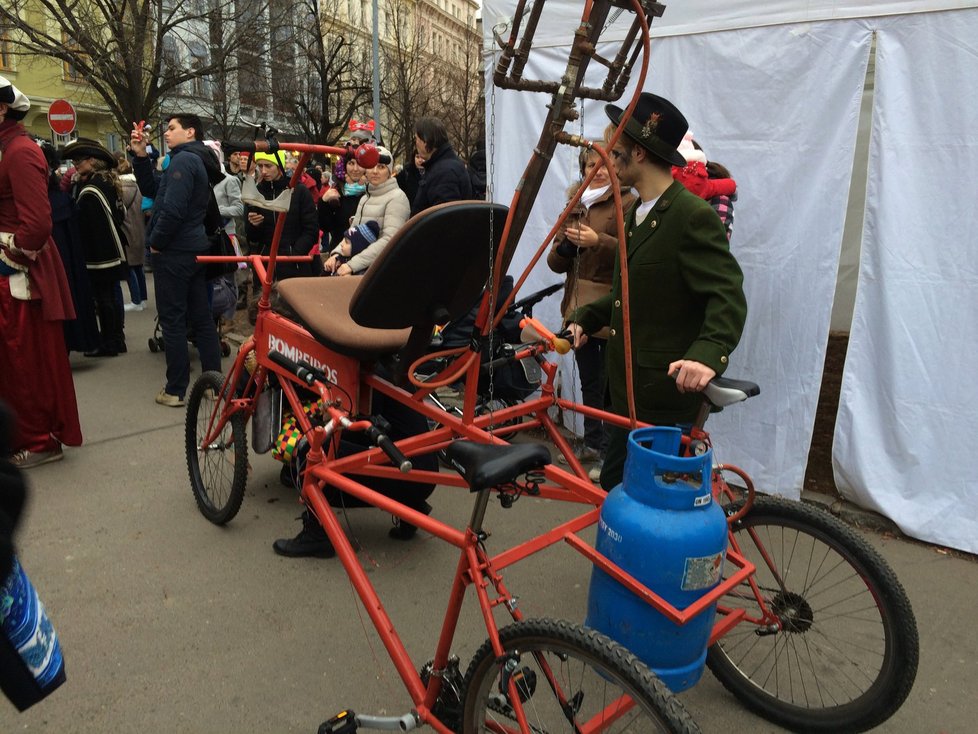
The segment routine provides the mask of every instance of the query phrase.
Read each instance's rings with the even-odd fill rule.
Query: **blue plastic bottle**
[[[712,450],[698,457],[679,458],[681,432],[678,428],[656,427],[633,430],[629,437],[622,484],[614,488],[602,506],[595,549],[675,607],[684,610],[721,581],[727,541],[727,526],[724,513],[711,496]],[[695,685],[704,669],[707,644],[715,619],[715,603],[684,625],[678,626],[595,566],[590,585],[586,625],[615,639],[643,660],[675,693]]]

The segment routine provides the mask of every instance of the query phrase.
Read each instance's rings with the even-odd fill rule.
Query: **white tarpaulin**
[[[739,197],[731,246],[744,269],[749,308],[747,330],[726,374],[759,382],[763,394],[710,420],[720,460],[744,465],[761,489],[794,497],[800,495],[814,423],[851,176],[859,109],[874,32],[902,28],[917,41],[913,51],[881,50],[876,65],[900,106],[899,95],[922,101],[874,127],[874,162],[869,197],[891,191],[885,221],[926,264],[935,281],[951,286],[944,301],[918,299],[897,281],[886,294],[860,291],[861,325],[853,327],[850,360],[866,359],[866,370],[880,346],[866,337],[886,324],[878,318],[884,310],[897,319],[887,343],[894,365],[912,354],[927,354],[936,369],[956,365],[955,397],[975,395],[963,383],[975,352],[975,308],[974,268],[962,254],[976,239],[962,217],[971,201],[977,107],[968,74],[975,67],[976,12],[959,3],[889,2],[794,3],[691,0],[672,3],[653,25],[652,65],[644,88],[670,98],[683,110],[709,157],[726,165],[738,183]],[[854,496],[896,519],[898,502],[930,504],[946,486],[958,502],[965,472],[930,446],[915,458],[919,470],[933,475],[926,488],[898,475],[891,460],[865,474],[878,446],[920,446],[918,430],[941,436],[929,423],[909,425],[891,411],[895,404],[937,404],[925,374],[913,385],[881,375],[855,384],[847,371],[845,401],[858,394],[862,423],[839,430],[861,432],[859,449],[840,443]],[[505,22],[516,3],[489,0],[483,5],[487,40],[487,101],[494,200],[509,202],[546,116],[547,95],[491,89],[493,27],[508,37]],[[529,221],[510,272],[521,272],[562,208],[566,186],[577,176],[573,150],[560,147]],[[542,27],[547,43],[529,55],[526,78],[556,80],[563,74],[571,34],[579,19],[582,2],[550,0]],[[973,527],[949,528],[958,518],[948,517],[938,537],[909,521],[899,520],[905,532],[975,551],[978,536]],[[946,154],[962,153],[939,167],[891,147],[908,136],[930,151],[938,129],[947,131]],[[607,120],[599,103],[585,103],[581,121],[566,128],[598,139]],[[919,216],[942,196],[961,206],[960,222],[950,228],[946,208],[934,219]],[[535,269],[522,293],[559,279],[542,262]],[[624,12],[602,39],[620,38],[632,14]],[[552,323],[559,320],[556,296],[536,313]],[[880,244],[867,231],[862,277],[875,261],[865,250]],[[962,324],[972,339],[952,337],[947,326]],[[562,370],[565,384],[577,381],[569,359]],[[907,333],[906,319],[915,324],[913,343],[899,343]],[[904,226],[911,210],[916,215],[911,238]],[[940,24],[942,35],[918,32]],[[587,81],[597,83],[601,69],[592,69]],[[872,212],[887,203],[885,198],[869,203]],[[957,281],[944,281],[944,272],[958,272]],[[894,256],[911,269],[916,259]],[[893,310],[884,295],[902,302]],[[945,123],[930,128],[932,115]]]
[[[906,533],[978,553],[978,485],[978,459],[969,442],[978,436],[978,258],[978,212],[975,173],[978,168],[978,89],[974,82],[978,61],[978,9],[878,21],[877,30],[877,72],[865,224],[858,290],[836,427],[834,460],[837,482],[843,494],[892,518]]]

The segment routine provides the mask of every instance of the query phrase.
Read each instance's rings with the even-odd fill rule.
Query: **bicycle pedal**
[[[318,730],[318,734],[355,734],[358,729],[355,712],[351,710],[345,710],[340,712],[327,721],[322,723]]]

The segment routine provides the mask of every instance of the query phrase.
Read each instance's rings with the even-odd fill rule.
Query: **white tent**
[[[978,211],[974,181],[978,163],[978,10],[975,3],[940,0],[890,2],[755,0],[675,0],[653,24],[652,61],[645,87],[676,102],[710,158],[726,164],[739,184],[732,248],[745,271],[749,311],[747,330],[726,375],[759,382],[763,394],[712,419],[710,426],[721,460],[745,466],[762,490],[799,497],[812,435],[840,255],[867,64],[875,40],[876,60],[866,192],[857,288],[833,451],[836,482],[844,495],[891,518],[910,536],[978,553],[978,482],[978,459],[967,443],[978,436]],[[499,51],[491,39],[494,28],[507,38],[513,0],[485,0],[483,14],[486,42],[488,142],[494,200],[508,202],[542,128],[549,96],[493,89],[490,76]],[[583,2],[550,0],[527,66],[526,78],[559,80]],[[560,147],[523,235],[511,272],[528,263],[562,207],[564,191],[575,175],[574,150]],[[600,104],[588,102],[571,131],[598,138],[607,120]],[[626,12],[606,29],[602,41],[620,41],[633,15]],[[536,266],[523,293],[559,279],[542,264]],[[557,322],[557,304],[544,302],[537,314]],[[602,72],[595,64],[587,79],[596,83]]]

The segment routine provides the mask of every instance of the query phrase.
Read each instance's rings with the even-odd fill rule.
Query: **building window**
[[[200,70],[206,67],[208,63],[207,56],[207,49],[205,45],[197,40],[189,44],[188,48],[190,55],[190,68],[199,74]],[[192,89],[192,93],[195,97],[207,99],[211,98],[211,91],[208,79],[204,76],[198,75],[191,80]]]
[[[82,75],[72,62],[65,60],[63,62],[63,80],[77,82],[82,80]],[[63,33],[62,35],[63,43],[66,49],[74,52],[80,55],[81,49],[71,37]]]
[[[176,42],[172,36],[165,36],[163,40],[162,69],[165,76],[172,78],[180,73],[181,65],[180,53]],[[179,85],[173,89],[173,93],[178,95],[183,93],[183,85]]]
[[[239,58],[240,68],[238,74],[240,100],[242,104],[251,106],[257,109],[264,109],[267,104],[267,97],[263,80],[263,63],[261,54],[242,48],[239,52]]]
[[[78,133],[76,131],[65,135],[54,133],[53,136],[55,145],[60,148],[78,139]]]
[[[0,69],[5,70],[13,70],[13,62],[12,43],[10,35],[12,31],[7,27],[0,26]]]

